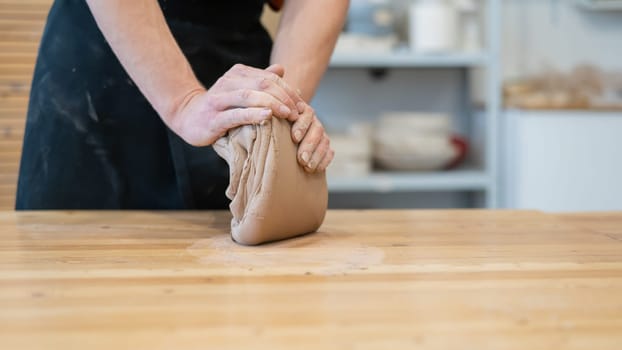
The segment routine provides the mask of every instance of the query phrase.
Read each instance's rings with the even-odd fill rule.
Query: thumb
[[[265,70],[275,74],[282,78],[284,76],[285,70],[283,66],[279,64],[273,64],[266,68]]]

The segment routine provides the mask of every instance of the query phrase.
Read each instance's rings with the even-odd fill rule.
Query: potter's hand
[[[274,65],[265,70],[258,69],[238,64],[225,73],[209,90],[199,89],[193,90],[184,98],[183,102],[171,119],[170,128],[191,145],[198,146],[210,145],[226,133],[230,129],[247,124],[257,124],[269,119],[273,116],[294,121],[299,118],[299,113],[305,110],[305,104],[298,94],[285,83],[282,78],[284,71],[282,67]]]
[[[306,105],[305,109],[298,119],[292,124],[292,137],[295,142],[299,143],[298,152],[298,162],[307,172],[318,172],[323,171],[328,167],[334,156],[334,152],[330,147],[330,141],[321,123],[317,117],[312,107]]]

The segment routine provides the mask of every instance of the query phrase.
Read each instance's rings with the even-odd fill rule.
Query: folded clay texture
[[[219,139],[213,146],[216,152],[228,162],[230,174],[230,182],[226,192],[227,197],[232,200],[230,207],[232,215],[231,232],[233,239],[240,244],[253,245],[284,239],[316,231],[323,222],[327,207],[327,189],[325,172],[309,174],[298,164],[296,155],[297,145],[291,140],[291,126],[287,120],[274,118],[263,125],[246,125],[230,130],[227,135]]]

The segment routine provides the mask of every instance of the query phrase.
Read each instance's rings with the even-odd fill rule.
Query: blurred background
[[[351,0],[348,20],[313,104],[329,132],[337,156],[328,171],[331,208],[515,208],[563,211],[622,210],[622,0]],[[51,0],[0,0],[0,209],[13,209],[29,87],[39,41]],[[266,9],[263,21],[272,32],[278,23],[278,15]]]

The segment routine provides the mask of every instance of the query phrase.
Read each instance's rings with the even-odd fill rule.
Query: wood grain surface
[[[53,0],[0,0],[0,209],[10,209],[14,208],[17,178],[31,81],[39,43],[47,14]]]
[[[620,349],[622,345],[622,213],[548,215],[536,211],[330,211],[319,233],[257,247],[238,246],[229,239],[229,214],[225,212],[0,212],[0,342],[2,349],[295,349],[300,348],[369,349]]]

